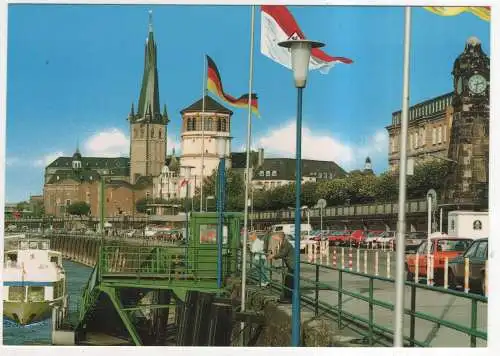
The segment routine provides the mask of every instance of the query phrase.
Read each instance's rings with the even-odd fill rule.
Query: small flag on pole
[[[247,108],[249,100],[249,94],[244,94],[238,98],[234,98],[234,97],[224,92],[221,78],[215,62],[207,54],[207,89],[214,94],[230,105],[240,108]],[[251,105],[252,111],[255,115],[260,116],[258,110],[258,99],[256,94],[252,94]]]
[[[263,5],[261,8],[261,53],[266,56],[289,69],[291,69],[291,56],[290,51],[286,48],[280,47],[277,43],[292,39],[306,39],[306,37],[290,12],[285,5]],[[350,64],[354,62],[351,59],[343,57],[333,57],[318,48],[313,48],[311,54],[309,69],[313,70],[319,69],[322,74],[327,74],[332,67],[337,63]]]
[[[181,188],[185,185],[187,185],[188,181],[187,179],[183,179],[179,187]]]
[[[455,16],[460,14],[464,12],[469,12],[477,16],[481,19],[485,21],[490,21],[491,15],[491,11],[490,7],[486,6],[464,7],[442,7],[436,6],[438,7],[423,7],[427,10],[441,16]]]

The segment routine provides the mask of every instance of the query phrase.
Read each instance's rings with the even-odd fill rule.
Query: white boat
[[[50,250],[50,241],[39,239],[35,240],[24,239],[19,241],[17,249],[11,249],[4,252],[3,285],[3,316],[23,326],[50,318],[53,306],[59,306],[67,311],[68,301],[66,279],[61,252]]]

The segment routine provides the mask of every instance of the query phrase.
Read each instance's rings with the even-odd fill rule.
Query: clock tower
[[[489,91],[490,61],[488,56],[482,51],[480,39],[472,37],[467,40],[464,51],[455,61],[452,73],[454,77],[454,90],[452,103],[453,113],[448,157],[450,161],[450,172],[446,180],[443,198],[445,202],[459,209],[487,209],[488,205],[489,144]]]

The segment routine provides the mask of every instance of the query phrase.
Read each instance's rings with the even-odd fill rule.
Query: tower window
[[[140,131],[140,138],[144,138],[144,134],[145,132],[144,128],[141,128]]]
[[[432,144],[435,145],[437,140],[436,139],[436,129],[437,128],[433,127],[432,132]]]
[[[225,118],[221,119],[221,131],[225,132],[226,130],[227,132],[227,123]]]
[[[270,171],[266,171],[266,177],[269,177],[270,175]]]
[[[217,121],[217,131],[222,131],[222,120],[220,117]]]
[[[438,131],[438,142],[439,144],[442,143],[442,128],[443,127],[439,126]]]
[[[209,118],[207,124],[207,131],[212,131],[213,129],[213,119],[211,118]]]
[[[188,118],[187,123],[187,130],[190,131],[194,131],[195,127],[195,119],[193,118]]]
[[[273,170],[272,172],[272,176],[275,177],[277,176],[277,171]]]
[[[158,133],[158,138],[160,138],[161,140],[162,136],[162,130],[160,129]]]
[[[264,175],[264,171],[260,171],[259,174],[260,177],[263,177]],[[58,178],[59,180],[59,177]]]
[[[136,128],[135,127],[133,133],[134,131],[134,138],[137,138],[138,136],[138,129]]]
[[[154,128],[152,128],[151,131],[151,137],[154,138]]]

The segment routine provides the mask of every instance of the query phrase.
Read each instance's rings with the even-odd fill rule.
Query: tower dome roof
[[[81,152],[80,154],[78,147],[77,150],[75,152],[72,157],[73,161],[81,161],[82,157]]]

